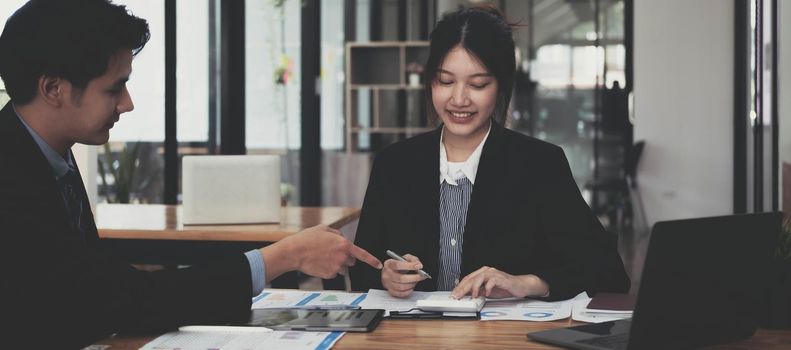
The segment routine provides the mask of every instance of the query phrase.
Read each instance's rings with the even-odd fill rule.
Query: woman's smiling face
[[[445,137],[450,137],[458,139],[482,139],[488,130],[489,121],[493,114],[495,108],[498,88],[497,80],[481,63],[477,58],[473,56],[458,44],[446,55],[437,72],[436,78],[432,84],[432,102],[437,114],[444,123]]]

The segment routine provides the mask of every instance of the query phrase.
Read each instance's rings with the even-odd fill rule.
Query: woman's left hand
[[[457,299],[469,294],[474,298],[480,296],[484,296],[488,298],[496,298],[517,297],[521,298],[531,296],[546,296],[549,292],[549,286],[542,280],[534,275],[526,275],[514,276],[491,267],[484,266],[463,278],[452,292],[452,296]]]

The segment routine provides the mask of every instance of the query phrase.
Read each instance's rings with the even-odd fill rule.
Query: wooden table
[[[339,207],[282,207],[281,222],[276,224],[214,225],[184,225],[182,221],[181,206],[148,204],[144,205],[130,204],[98,204],[96,212],[96,223],[101,239],[210,241],[274,242],[312,226],[324,224],[335,228],[339,228],[358,218],[360,213],[360,209]]]
[[[473,321],[427,320],[416,321],[402,320],[384,320],[372,333],[346,333],[333,348],[338,350],[365,349],[387,350],[424,349],[558,349],[558,347],[531,341],[525,335],[531,332],[579,324],[568,319],[553,322],[495,321]],[[710,348],[713,349],[791,349],[791,331],[771,330],[759,330],[752,338],[741,342]],[[138,349],[157,336],[115,336],[95,343],[109,345],[111,350],[125,350]]]
[[[259,248],[282,239],[309,227],[322,224],[338,229],[358,218],[361,210],[355,208],[335,207],[283,207],[281,213],[281,222],[276,224],[210,225],[183,225],[181,206],[145,204],[101,204],[97,206],[95,218],[102,246],[117,256],[132,264],[176,266],[200,263],[219,255],[243,252]],[[275,286],[283,288],[298,288],[299,276],[295,273],[288,273],[270,282]],[[324,280],[324,287],[331,289],[342,289],[344,285],[343,279]]]

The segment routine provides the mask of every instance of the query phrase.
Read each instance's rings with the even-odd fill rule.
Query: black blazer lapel
[[[438,271],[439,233],[440,228],[439,213],[439,145],[442,128],[441,126],[429,133],[428,137],[423,138],[415,151],[414,167],[415,171],[410,171],[414,177],[414,191],[413,195],[415,208],[417,215],[418,234],[417,241],[422,242],[415,254],[420,257],[426,271],[432,276],[436,276]],[[436,286],[436,279],[428,279],[421,282],[417,289],[424,290],[434,290]],[[426,169],[426,171],[418,169]]]
[[[24,185],[30,185],[45,186],[49,190],[53,189],[57,190],[57,185],[53,176],[47,176],[52,173],[51,167],[43,154],[28,131],[18,118],[12,106],[11,102],[8,102],[0,112],[0,134],[4,140],[2,144],[10,148],[6,150],[8,155],[15,154],[13,161],[17,162],[16,167],[29,172],[25,178],[30,181]]]
[[[98,233],[90,205],[90,202],[83,182],[80,180],[80,186],[82,202],[88,207],[84,210],[88,211],[84,213],[85,219],[89,221],[85,227],[86,231],[87,232],[83,232],[86,244],[90,247],[94,247],[99,243]],[[78,177],[81,179],[81,174],[78,167],[75,162],[74,167]]]
[[[475,247],[483,240],[487,239],[486,232],[492,225],[486,221],[490,218],[489,211],[502,209],[503,205],[499,201],[497,194],[502,190],[504,173],[508,168],[504,135],[505,129],[496,122],[492,121],[491,130],[482,150],[468,209],[462,251],[462,262],[461,271],[463,276],[479,268],[471,262],[482,261],[476,255],[476,249],[465,249],[465,247]]]
[[[11,179],[13,185],[8,188],[12,191],[24,191],[20,193],[14,193],[13,196],[26,203],[19,203],[24,207],[33,208],[41,208],[48,217],[60,219],[60,227],[71,228],[70,220],[61,194],[49,163],[36,142],[14,112],[10,101],[0,112],[0,144],[4,149],[0,158],[0,162],[9,162],[13,164]],[[58,241],[75,243],[75,247],[81,246],[68,238],[70,235],[63,232],[62,236],[53,237]],[[95,235],[95,225],[90,225],[94,230],[93,234]]]

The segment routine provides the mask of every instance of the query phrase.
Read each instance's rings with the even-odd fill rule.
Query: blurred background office
[[[135,60],[129,88],[137,107],[117,123],[106,146],[76,148],[93,203],[180,203],[180,158],[198,154],[276,154],[282,157],[282,201],[288,205],[361,207],[373,155],[388,144],[434,128],[437,121],[427,119],[420,81],[430,31],[443,12],[481,3],[492,3],[521,26],[515,29],[518,68],[508,128],[563,146],[582,194],[608,230],[617,233],[641,232],[658,220],[791,208],[791,165],[791,99],[779,98],[791,92],[791,70],[782,64],[791,61],[791,4],[777,0],[495,0],[118,0],[151,24],[152,40]],[[7,18],[24,0],[0,1],[0,18]],[[0,84],[0,103],[9,100]]]

